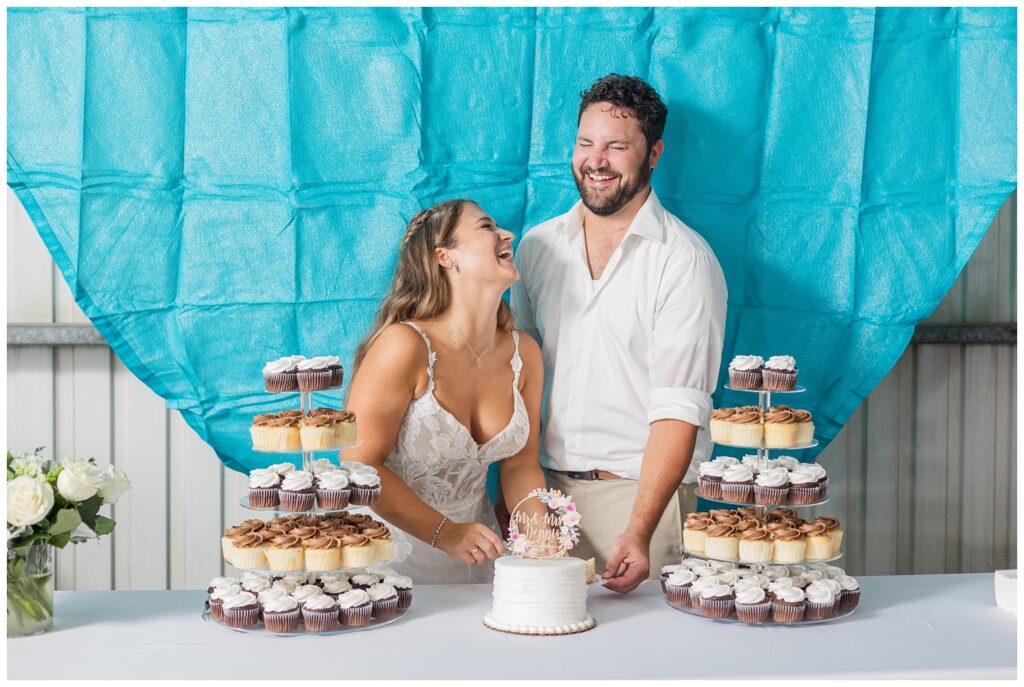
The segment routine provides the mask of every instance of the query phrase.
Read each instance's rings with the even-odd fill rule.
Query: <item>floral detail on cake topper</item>
[[[508,549],[514,556],[536,558],[547,558],[564,556],[580,542],[581,517],[571,496],[562,494],[558,489],[534,489],[512,509],[509,527]]]

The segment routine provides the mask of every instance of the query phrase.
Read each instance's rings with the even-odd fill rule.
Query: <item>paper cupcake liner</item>
[[[330,381],[332,387],[338,387],[342,386],[344,378],[344,370],[341,366],[328,368],[331,372],[331,383]]]
[[[301,441],[298,427],[285,427],[283,428],[270,428],[267,433],[265,447],[268,450],[285,451],[292,451],[301,449]]]
[[[372,609],[372,605],[368,603],[361,606],[340,609],[340,620],[342,625],[349,627],[358,627],[367,625],[370,621]]]
[[[811,487],[801,487],[791,486],[789,496],[790,502],[795,505],[807,505],[819,503],[822,499],[820,495],[821,490],[819,485]]]
[[[234,546],[230,538],[226,536],[222,536],[221,540],[222,554],[224,560],[229,563],[233,563]]]
[[[804,616],[804,620],[826,620],[830,618],[834,615],[836,604],[835,599],[830,603],[824,604],[816,603],[809,601],[806,602],[806,608]]]
[[[800,622],[804,618],[806,602],[802,602],[794,605],[780,603],[774,600],[771,605],[772,609],[772,618],[775,622],[782,623],[787,623]]]
[[[684,528],[683,533],[683,543],[686,550],[692,553],[703,553],[705,548],[706,535],[704,531],[700,530],[689,530]]]
[[[666,596],[669,603],[675,606],[681,606],[690,607],[690,585],[680,587],[676,586],[666,586]]]
[[[331,381],[333,374],[330,370],[325,369],[323,370],[313,370],[299,371],[297,374],[298,387],[300,391],[317,391],[331,389]]]
[[[807,546],[805,552],[805,559],[811,562],[824,560],[832,557],[832,539],[825,535],[820,537],[807,537]]]
[[[823,500],[825,499],[828,493],[829,480],[828,480],[827,475],[824,479],[819,482],[819,487],[820,491],[819,493],[819,497]]]
[[[710,598],[702,597],[701,602],[701,611],[705,617],[716,618],[728,618],[733,615],[735,604],[734,599],[728,598]]]
[[[729,368],[729,372],[730,386],[738,389],[747,389],[756,390],[761,388],[762,384],[762,369],[746,371]]]
[[[798,372],[785,372],[764,368],[762,372],[763,389],[774,391],[791,391],[795,386]]]
[[[712,419],[710,422],[710,433],[712,442],[719,443],[730,443],[730,424],[724,420]]]
[[[224,617],[224,623],[230,627],[235,628],[241,628],[253,626],[259,622],[259,616],[260,610],[259,606],[232,608],[223,609]]]
[[[398,593],[399,603],[398,605],[400,609],[406,609],[410,607],[412,602],[412,589],[405,589],[395,588]]]
[[[377,504],[381,490],[380,486],[370,487],[365,487],[352,485],[351,489],[350,502],[353,505],[371,506]]]
[[[689,604],[692,608],[696,609],[700,609],[701,599],[700,593],[699,589],[694,589],[692,584],[688,591],[689,595]]]
[[[283,392],[298,390],[297,374],[293,372],[289,373],[284,372],[282,373],[264,373],[265,386],[267,391],[272,392]]]
[[[790,489],[789,485],[780,487],[773,487],[754,485],[754,503],[760,505],[775,506],[779,506],[783,505],[787,502]]]
[[[315,496],[315,492],[293,492],[284,490],[280,490],[280,506],[283,510],[300,512],[312,510],[314,504]]]
[[[813,441],[814,433],[814,426],[813,422],[804,422],[802,423],[797,423],[797,434],[796,439],[797,445],[804,445],[809,444]]]
[[[373,539],[371,542],[374,552],[375,561],[389,561],[394,555],[394,541],[389,538],[384,538],[382,539]]]
[[[274,507],[279,505],[279,490],[277,487],[267,488],[249,488],[249,506],[256,508],[267,508]]]
[[[704,478],[698,478],[698,485],[700,489],[700,496],[707,499],[714,500],[722,500],[722,482],[720,479],[716,480],[712,480]]]
[[[334,447],[335,443],[335,432],[333,427],[300,427],[300,439],[303,450],[307,451],[311,450],[330,449]]]
[[[265,552],[269,568],[272,572],[294,572],[303,570],[304,566],[304,558],[302,548],[285,549],[276,549],[272,547],[268,547]]]
[[[753,485],[747,484],[736,484],[722,481],[721,485],[722,499],[728,502],[744,504],[754,502],[754,490]]]
[[[755,604],[745,604],[735,603],[735,614],[738,619],[746,623],[760,623],[770,620],[772,604],[770,600],[766,599],[765,601]]]
[[[298,626],[301,615],[299,608],[296,608],[290,611],[283,612],[263,613],[263,622],[266,629],[271,632],[294,632],[298,630]]]
[[[212,620],[223,622],[224,618],[223,607],[223,599],[214,599],[210,598],[208,601]]]
[[[234,548],[230,563],[237,568],[253,570],[262,570],[267,568],[267,561],[263,547],[243,548]]]
[[[746,563],[767,563],[771,562],[773,554],[773,545],[772,541],[746,541],[741,538],[738,549],[740,561]]]
[[[706,536],[704,548],[706,555],[712,558],[723,560],[732,561],[738,560],[738,547],[739,539],[736,537],[712,537]]]
[[[796,446],[797,426],[795,423],[765,423],[764,428],[764,439],[766,447],[785,448]]]
[[[342,567],[341,548],[325,549],[318,549],[306,548],[304,557],[305,563],[305,570],[313,572],[336,570]]]
[[[855,590],[842,590],[837,603],[837,613],[846,612],[852,610],[858,606],[861,594],[860,588]]]
[[[316,502],[318,507],[325,510],[338,510],[346,508],[349,504],[350,500],[350,488],[343,489],[334,489],[330,490],[324,489],[318,489],[316,492]]]
[[[780,564],[796,564],[801,563],[805,560],[806,544],[804,539],[799,541],[775,541],[773,547],[773,558],[775,563]]]
[[[831,540],[831,553],[836,556],[840,551],[844,533],[842,529],[829,530],[828,534]]]
[[[343,567],[348,568],[358,568],[370,565],[374,562],[374,551],[372,545],[368,545],[363,547],[353,547],[347,546],[342,548],[342,559]]]
[[[357,426],[355,422],[342,422],[335,425],[335,441],[337,446],[350,446],[357,443]]]
[[[376,619],[382,620],[394,618],[397,614],[399,607],[399,600],[397,595],[392,598],[372,601],[372,617]]]
[[[268,431],[268,427],[258,426],[250,426],[250,434],[253,448],[262,450],[266,448]]]
[[[304,607],[302,612],[303,620],[307,631],[314,632],[322,632],[331,631],[337,629],[339,625],[339,616],[337,608],[323,609],[311,609]]]
[[[762,442],[763,432],[763,425],[759,423],[732,423],[730,433],[730,443],[736,445],[754,447],[758,445]]]

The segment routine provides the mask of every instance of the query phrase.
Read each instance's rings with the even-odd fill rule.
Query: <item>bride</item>
[[[520,277],[512,260],[511,233],[502,229],[474,202],[450,199],[419,213],[410,222],[403,238],[393,283],[379,310],[372,332],[356,352],[354,377],[346,407],[359,417],[361,444],[344,457],[377,467],[383,491],[374,512],[413,537],[413,555],[393,566],[419,583],[489,582],[491,560],[506,552],[486,492],[487,466],[499,460],[501,490],[507,504],[516,504],[533,489],[545,486],[539,462],[539,418],[544,368],[538,344],[514,329],[512,311],[500,297]]]

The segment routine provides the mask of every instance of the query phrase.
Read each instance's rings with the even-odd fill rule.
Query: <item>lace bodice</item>
[[[518,453],[526,443],[529,431],[529,423],[523,400],[518,388],[522,362],[519,356],[518,332],[512,331],[515,349],[511,363],[514,374],[512,389],[514,404],[512,416],[506,427],[485,444],[478,445],[467,428],[438,403],[434,390],[433,367],[437,357],[426,334],[413,322],[405,322],[420,333],[426,343],[428,354],[428,384],[424,393],[410,404],[400,428],[395,446],[385,462],[386,466],[400,476],[413,491],[428,504],[453,519],[461,519],[455,516],[477,505],[484,494],[488,467],[491,463]]]
[[[439,403],[434,393],[435,385],[433,371],[436,355],[426,334],[414,322],[404,322],[423,336],[428,352],[428,385],[423,394],[412,401],[403,419],[394,447],[384,464],[397,475],[426,503],[456,522],[483,522],[496,527],[492,509],[487,507],[486,482],[489,464],[519,453],[525,445],[529,434],[529,419],[518,387],[522,365],[519,353],[519,336],[517,330],[512,332],[515,348],[511,363],[514,374],[512,387],[513,413],[506,427],[484,444],[478,445],[467,428]],[[468,582],[489,581],[490,568],[466,565],[415,539],[412,554],[403,567],[417,582]]]

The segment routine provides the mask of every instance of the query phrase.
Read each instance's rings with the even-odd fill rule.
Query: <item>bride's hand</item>
[[[499,536],[483,524],[478,522],[466,523],[458,523],[447,521],[438,536],[437,547],[449,555],[470,564],[482,563],[488,558],[493,559],[505,553],[505,548]]]

